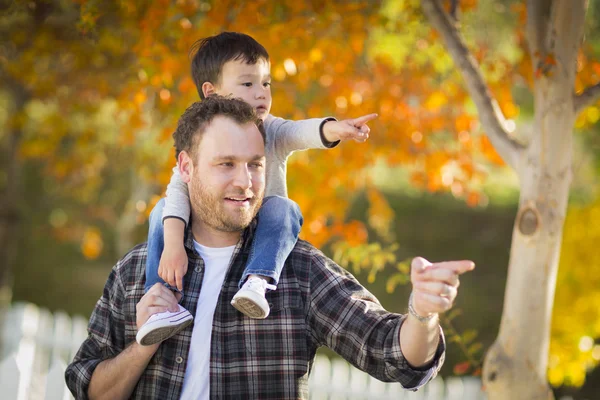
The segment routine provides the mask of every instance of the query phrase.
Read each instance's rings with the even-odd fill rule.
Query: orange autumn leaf
[[[467,361],[456,364],[453,368],[453,373],[456,375],[462,375],[466,374],[470,367],[470,363]]]

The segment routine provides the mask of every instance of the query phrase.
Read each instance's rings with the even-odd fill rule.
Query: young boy
[[[258,319],[266,318],[270,311],[265,295],[267,289],[275,290],[284,263],[296,243],[303,221],[298,205],[287,198],[286,175],[286,159],[293,151],[314,148],[322,149],[335,147],[341,140],[353,139],[359,142],[367,141],[369,129],[366,123],[378,116],[374,113],[352,120],[337,121],[333,118],[313,119],[298,121],[289,121],[269,115],[271,104],[269,55],[263,46],[248,35],[232,32],[225,32],[198,42],[197,50],[192,61],[192,75],[201,98],[216,94],[240,98],[253,106],[258,116],[265,121],[266,137],[266,196],[258,215],[258,224],[246,268],[239,283],[240,289],[231,302],[233,306],[248,317]],[[167,196],[156,205],[150,217],[145,291],[157,283],[166,283],[181,296],[183,287],[183,277],[187,271],[188,259],[183,245],[185,228],[189,220],[190,208],[187,186],[181,179],[176,166],[167,191]],[[175,335],[190,324],[193,318],[187,310],[180,306],[178,310],[170,310],[151,316],[138,333],[136,339],[142,345],[155,344]],[[243,207],[246,200],[240,197],[228,199]],[[223,168],[229,167],[224,163]]]

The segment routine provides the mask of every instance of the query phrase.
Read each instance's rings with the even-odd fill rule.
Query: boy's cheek
[[[252,177],[253,186],[264,186],[265,182],[265,174],[263,173],[254,173]]]

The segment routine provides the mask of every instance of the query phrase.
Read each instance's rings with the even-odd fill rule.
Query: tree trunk
[[[499,335],[486,357],[483,376],[490,400],[503,399],[546,399],[553,398],[546,379],[550,326],[563,226],[567,207],[570,182],[572,157],[571,144],[574,112],[570,111],[571,102],[564,99],[564,112],[547,114],[535,127],[537,132],[535,140],[531,143],[519,174],[521,178],[521,194],[518,213],[514,227],[503,311]],[[569,90],[565,99],[571,99]]]
[[[518,212],[514,227],[502,318],[499,335],[486,356],[483,373],[484,382],[490,400],[527,399],[552,399],[553,395],[547,382],[547,365],[551,319],[563,228],[572,173],[572,134],[576,116],[573,104],[573,92],[576,69],[576,58],[581,38],[585,12],[585,1],[556,1],[547,3],[536,16],[531,10],[528,31],[537,33],[536,38],[529,37],[534,63],[550,55],[556,58],[556,66],[549,68],[545,65],[538,66],[542,75],[535,82],[534,95],[535,115],[534,132],[527,148],[518,163],[517,172],[519,176],[521,193]]]

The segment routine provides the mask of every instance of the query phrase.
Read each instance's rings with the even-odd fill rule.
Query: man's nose
[[[246,189],[250,188],[252,185],[252,179],[249,169],[247,165],[242,165],[237,169],[235,177],[234,182],[233,181],[234,186]]]

